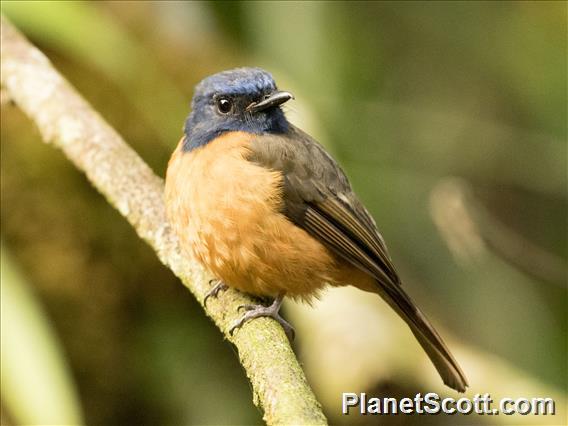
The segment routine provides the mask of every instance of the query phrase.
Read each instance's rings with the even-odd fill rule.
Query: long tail
[[[446,385],[460,392],[464,392],[469,385],[464,373],[442,339],[424,315],[399,285],[389,286],[384,286],[378,283],[378,292],[381,296],[402,318],[409,326],[411,330],[431,360]]]

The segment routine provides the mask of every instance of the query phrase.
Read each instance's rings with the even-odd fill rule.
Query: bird
[[[190,113],[185,122],[183,134],[166,168],[165,197],[167,216],[184,252],[198,261],[216,280],[203,302],[230,287],[246,293],[273,301],[269,304],[246,305],[244,314],[231,328],[231,334],[254,318],[271,317],[281,324],[289,338],[293,338],[293,328],[279,313],[284,297],[308,303],[319,297],[325,288],[349,285],[380,296],[406,323],[432,362],[446,385],[462,393],[468,385],[467,378],[441,337],[404,289],[386,245],[373,218],[356,195],[345,173],[324,147],[306,133],[288,121],[282,107],[295,97],[289,92],[279,90],[271,73],[256,67],[243,67],[219,72],[205,78],[195,86]]]

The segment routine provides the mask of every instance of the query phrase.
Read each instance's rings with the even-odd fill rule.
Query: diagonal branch
[[[504,223],[489,210],[473,193],[471,185],[461,178],[447,177],[439,182],[433,189],[430,198],[431,214],[438,229],[444,238],[450,250],[458,262],[471,262],[486,248],[519,270],[537,280],[561,286],[566,286],[566,273],[568,266],[561,257],[540,247]]]
[[[172,233],[166,219],[163,201],[163,182],[102,118],[91,107],[52,66],[45,56],[29,42],[2,16],[1,29],[1,82],[9,97],[35,122],[44,140],[62,150],[69,160],[85,173],[90,181],[129,222],[136,230],[139,236],[152,246],[161,261],[174,272],[203,305],[204,296],[209,289],[208,277],[196,263],[181,254],[176,237]],[[274,320],[258,319],[248,324],[232,337],[228,332],[230,325],[237,317],[237,306],[251,302],[250,298],[230,289],[217,300],[211,300],[205,310],[230,342],[238,349],[240,360],[252,385],[255,404],[264,411],[264,420],[269,424],[325,424],[326,420],[282,329]]]

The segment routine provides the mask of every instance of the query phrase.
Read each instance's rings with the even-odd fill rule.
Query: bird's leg
[[[229,331],[232,336],[235,330],[239,328],[250,320],[260,317],[269,317],[275,319],[283,328],[290,342],[294,341],[295,333],[294,328],[280,316],[279,312],[284,298],[284,294],[279,294],[274,300],[271,305],[267,307],[262,305],[243,305],[238,307],[247,311],[239,320],[235,322]]]
[[[206,294],[203,303],[205,307],[207,303],[207,300],[211,297],[217,297],[220,291],[224,291],[224,290],[228,289],[228,287],[225,283],[220,280],[216,279],[209,280],[209,284],[216,283]]]

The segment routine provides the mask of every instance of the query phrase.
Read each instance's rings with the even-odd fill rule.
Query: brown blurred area
[[[273,73],[280,87],[295,93],[297,101],[288,111],[290,119],[317,137],[338,158],[381,229],[409,292],[464,355],[474,389],[498,392],[499,382],[485,384],[472,366],[486,365],[479,354],[493,355],[531,382],[519,395],[549,389],[567,397],[567,319],[566,54],[567,8],[565,2],[312,2],[2,2],[2,10],[161,177],[171,152],[179,139],[195,83],[218,70],[247,65],[264,67]],[[234,353],[193,298],[134,231],[59,151],[42,143],[37,129],[12,103],[3,101],[1,135],[1,215],[2,247],[21,271],[57,336],[87,424],[259,424],[263,416],[253,405],[249,385]],[[372,349],[377,362],[394,368],[372,371],[365,383],[344,381],[360,388],[343,391],[406,397],[427,389],[429,378],[405,374],[422,355],[410,339],[398,348],[380,324],[365,322],[357,325],[362,342],[353,353],[336,355],[357,365]],[[290,306],[288,313],[300,332],[295,347],[332,423],[374,423],[376,418],[341,418],[340,396],[323,397],[331,374],[341,376],[343,368],[329,359],[330,370],[314,368],[329,353],[347,347],[346,317],[329,315],[324,325],[301,308]],[[383,424],[455,424],[455,416],[380,418]],[[504,419],[469,417],[463,421],[491,425]],[[314,315],[325,310],[318,304]]]

